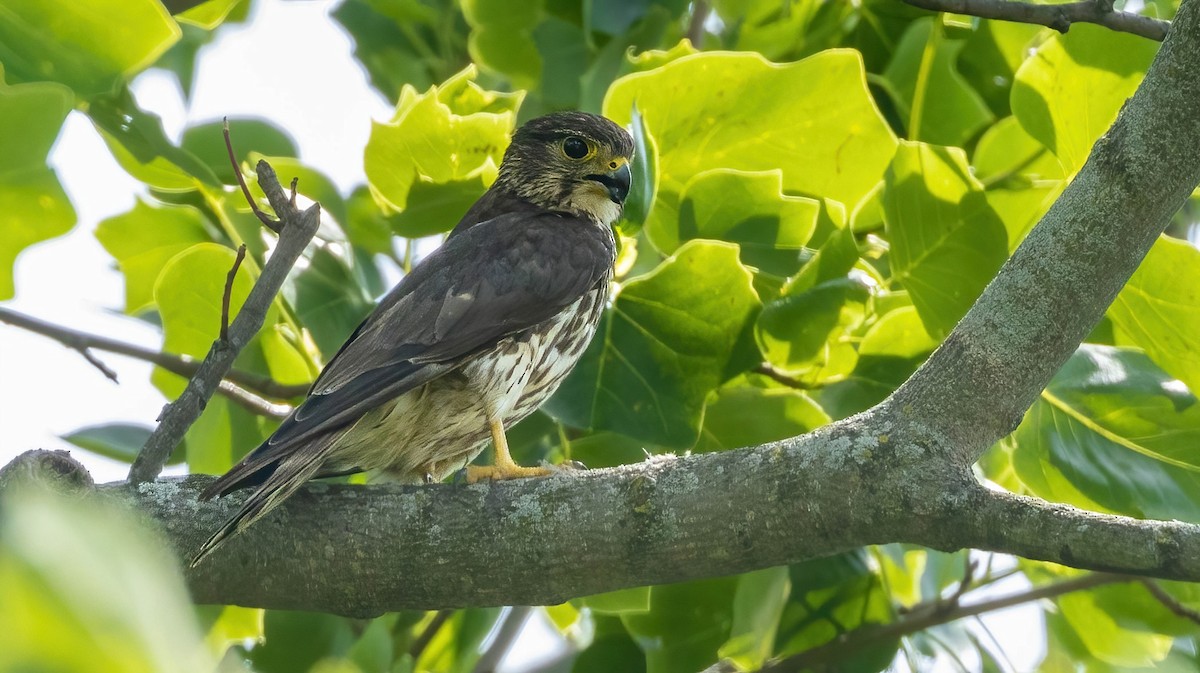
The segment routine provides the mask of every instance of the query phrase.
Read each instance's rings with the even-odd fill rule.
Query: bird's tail
[[[240,507],[236,514],[224,523],[199,549],[188,566],[193,568],[230,538],[240,533],[269,512],[294,493],[307,481],[317,475],[333,442],[327,439],[318,450],[294,454],[280,460],[273,471]]]

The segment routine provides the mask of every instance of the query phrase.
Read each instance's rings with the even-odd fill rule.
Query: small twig
[[[232,291],[237,272],[245,257],[247,247],[243,244],[238,248],[235,260],[227,276],[222,301],[222,306],[220,332],[220,339],[223,341],[228,341],[229,315]]]
[[[1141,584],[1149,591],[1151,595],[1170,611],[1177,616],[1191,621],[1200,624],[1200,611],[1188,607],[1180,602],[1155,581],[1151,579],[1141,579]]]
[[[692,3],[692,12],[686,36],[693,46],[700,50],[703,47],[702,42],[705,32],[705,24],[710,12],[710,8],[708,3],[702,0],[697,0]]]
[[[770,363],[764,362],[754,368],[752,371],[768,377],[785,386],[801,390],[812,390],[817,387],[783,372]]]
[[[1115,31],[1130,33],[1160,42],[1164,40],[1170,26],[1170,22],[1127,12],[1114,11],[1112,1],[1083,0],[1062,4],[1048,4],[1044,5],[1004,0],[900,0],[912,6],[932,11],[962,14],[983,18],[1042,25],[1066,34],[1073,23],[1092,23],[1104,26]]]
[[[181,395],[166,410],[160,423],[151,434],[135,459],[129,474],[129,482],[136,484],[153,479],[159,474],[168,456],[197,418],[238,354],[262,326],[269,308],[289,272],[315,233],[320,223],[320,205],[316,204],[302,212],[290,207],[273,169],[264,161],[259,161],[256,167],[259,183],[279,218],[282,230],[276,247],[230,327],[228,340],[217,340]]]
[[[226,116],[223,120],[223,134],[228,155],[240,188],[252,211],[262,223],[277,234],[281,232],[280,223],[261,211],[251,194],[246,183],[234,150],[231,139],[228,120]]]
[[[115,383],[119,383],[118,377],[117,373],[100,360],[96,355],[86,348],[76,349],[86,360],[105,375],[110,380]]]
[[[289,405],[273,403],[238,386],[230,381],[223,380],[218,383],[217,392],[251,412],[257,415],[279,419],[286,418],[293,408]]]
[[[0,321],[52,339],[71,349],[79,351],[94,349],[118,354],[149,362],[185,378],[195,375],[199,368],[200,363],[191,357],[154,350],[117,340],[53,324],[0,306]],[[306,394],[310,384],[283,384],[264,376],[239,370],[231,370],[223,377],[241,388],[259,395],[282,400],[296,397]]]
[[[872,645],[915,633],[934,626],[1038,600],[1055,597],[1108,584],[1127,582],[1137,579],[1129,576],[1101,573],[1091,573],[969,605],[958,605],[945,610],[944,599],[936,599],[914,606],[907,617],[884,625],[868,625],[850,631],[821,646],[772,662],[763,667],[760,673],[798,673],[818,665],[833,662],[849,653],[860,651]]]
[[[533,608],[526,606],[513,606],[509,611],[500,626],[490,646],[481,656],[473,669],[473,673],[494,673],[500,661],[509,650],[520,633]]]
[[[296,206],[297,193],[298,181],[298,177],[293,177],[290,184],[289,197],[289,203],[294,209]]]
[[[409,654],[414,665],[418,662],[425,649],[455,611],[450,609],[444,609],[437,612],[431,620],[413,642],[409,649]]]

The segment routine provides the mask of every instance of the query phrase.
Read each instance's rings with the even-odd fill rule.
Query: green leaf
[[[884,624],[891,621],[892,608],[888,594],[884,591],[879,579],[868,567],[862,550],[790,566],[792,590],[781,617],[776,639],[778,655],[783,656],[812,649],[830,642],[847,631],[864,626]],[[883,670],[894,657],[900,640],[896,637],[874,645],[846,651],[829,663],[836,665],[836,670],[852,671],[866,673]]]
[[[909,127],[911,136],[927,142],[942,145],[963,146],[995,118],[985,102],[957,70],[955,64],[964,41],[937,37],[932,34],[933,21],[941,18],[925,18],[912,22],[901,40],[884,74],[901,98],[900,116]],[[910,120],[912,104],[919,86],[923,88],[924,102],[919,129],[912,129]],[[930,63],[922,63],[926,59],[932,59]]]
[[[87,98],[114,90],[120,81],[128,79],[149,66],[180,37],[180,28],[157,0],[92,0],[88,2],[59,2],[55,0],[26,0],[0,5],[0,61],[11,76],[24,81],[51,80],[66,84],[80,97]]]
[[[631,165],[632,181],[630,193],[626,201],[623,213],[624,219],[639,225],[645,224],[654,204],[658,188],[658,150],[654,139],[646,125],[643,115],[635,108],[631,114],[630,130],[634,143],[634,158]]]
[[[650,608],[651,587],[644,587],[636,587],[598,594],[579,599],[580,604],[598,614],[617,615],[647,612]]]
[[[721,659],[730,659],[743,670],[754,670],[761,667],[774,651],[774,640],[780,617],[790,591],[789,568],[783,566],[747,573],[738,577],[738,583],[733,602],[733,621],[730,638],[720,649],[718,654]]]
[[[1195,450],[1197,434],[1200,430],[1200,404],[1178,381],[1172,380],[1136,351],[1084,344],[1054,378],[1011,437],[1008,448],[1016,475],[1033,494],[1053,500],[1137,517],[1190,519],[1200,517],[1200,459]]]
[[[525,89],[535,87],[542,75],[543,60],[531,33],[526,27],[514,29],[490,25],[482,25],[475,28],[471,33],[468,40],[468,51],[473,61],[486,71],[490,71],[509,79],[513,89]],[[532,1],[521,5],[536,5]]]
[[[816,402],[799,390],[775,386],[751,385],[739,379],[719,389],[710,399],[705,411],[703,433],[694,451],[698,453],[758,445],[804,434],[828,423],[830,419]],[[754,422],[746,422],[753,417]]]
[[[4,606],[0,613],[0,671],[54,671],[60,673],[126,673],[133,671],[188,673],[210,673],[218,666],[204,644],[176,558],[168,549],[168,542],[125,508],[104,498],[69,498],[38,491],[6,489],[0,509],[0,590]]]
[[[349,650],[355,639],[349,620],[332,615],[310,612],[298,612],[279,610],[266,610],[263,621],[263,640],[250,650],[248,659],[259,673],[293,673],[297,671],[307,671],[319,661],[327,657],[340,657]]]
[[[72,92],[59,85],[50,83],[36,83],[7,86],[0,82],[0,128],[21,130],[17,132],[0,133],[0,300],[12,298],[15,293],[13,270],[16,258],[27,246],[66,233],[75,225],[76,214],[54,171],[46,165],[46,157],[73,102]]]
[[[815,231],[821,204],[813,199],[784,195],[781,171],[749,172],[730,169],[715,169],[695,175],[683,187],[676,200],[669,198],[658,206],[647,225],[647,233],[655,247],[666,254],[672,254],[685,241],[695,239],[717,239],[739,244],[741,262],[779,276],[790,276],[800,267],[800,253]]]
[[[364,294],[362,288],[355,280],[347,263],[333,252],[330,246],[320,246],[314,252],[308,266],[295,278],[293,306],[301,322],[311,333],[318,348],[327,360],[332,357],[355,328],[374,309],[374,302]]]
[[[393,119],[386,123],[373,122],[371,135],[365,150],[364,163],[370,189],[380,203],[395,211],[406,209],[413,183],[425,181],[441,184],[468,180],[493,179],[515,121],[515,111],[521,100],[522,94],[503,94],[482,89],[472,82],[476,73],[473,65],[422,95],[409,85],[404,88]]]
[[[949,332],[976,299],[1007,257],[1007,243],[1004,225],[988,205],[981,185],[971,174],[961,150],[904,141],[887,173],[883,198],[886,231],[891,242],[891,267],[896,279],[907,289],[929,333],[939,339]]]
[[[287,132],[267,120],[251,118],[233,118],[228,120],[231,140],[239,161],[249,161],[253,153],[269,157],[295,157],[299,154],[295,142]],[[222,183],[228,185],[236,184],[236,177],[225,146],[222,122],[212,122],[188,127],[184,132],[181,141],[181,147],[192,154],[209,167]],[[281,179],[286,184],[290,176]]]
[[[766,304],[757,321],[755,335],[760,349],[768,362],[785,373],[802,379],[810,385],[841,379],[854,368],[858,356],[850,335],[864,320],[870,289],[861,279],[847,277],[859,258],[853,235],[848,229],[840,229],[830,237],[818,252],[784,287],[781,298]]]
[[[151,433],[151,428],[143,425],[127,423],[111,423],[80,428],[60,438],[74,445],[97,454],[128,463],[132,462]],[[183,451],[184,443],[169,456],[166,464],[171,465],[182,463],[184,455]]]
[[[177,146],[166,134],[159,116],[140,107],[126,87],[113,93],[97,97],[89,103],[87,111],[116,160],[132,176],[160,190],[170,192],[184,192],[196,189],[199,184],[216,187],[221,183],[207,164],[185,149]]]
[[[986,188],[987,202],[1004,223],[1010,251],[1014,250],[1054,202],[1067,184],[1060,163],[1048,150],[1025,132],[1015,117],[1008,117],[998,122],[986,131],[977,144],[972,164],[976,177]]]
[[[125,279],[125,312],[135,314],[154,306],[153,290],[159,275],[174,256],[196,244],[212,240],[200,212],[188,206],[154,206],[139,198],[131,211],[101,221],[95,230],[95,236],[108,253],[115,258]]]
[[[968,38],[958,56],[957,65],[958,70],[971,86],[986,102],[997,116],[1011,115],[1010,102],[1010,93],[1016,73],[1045,29],[1041,26],[1013,22],[988,20],[979,22]]]
[[[1200,390],[1200,250],[1187,242],[1161,236],[1110,307],[1108,314],[1114,326],[1117,345],[1135,345],[1143,349],[1154,362],[1195,391]]]
[[[347,218],[343,225],[343,231],[350,242],[356,247],[372,254],[392,254],[392,229],[388,218],[382,211],[371,195],[369,190],[364,184],[354,190],[346,201],[347,209]]]
[[[1056,600],[1059,609],[1092,656],[1100,661],[1119,666],[1134,667],[1148,667],[1165,658],[1171,647],[1173,640],[1172,636],[1122,629],[1112,614],[1097,606],[1096,593],[1089,591],[1078,591],[1059,596]]]
[[[181,23],[187,23],[208,30],[212,30],[218,27],[230,13],[242,0],[207,0],[174,16]]]
[[[628,124],[635,99],[659,150],[660,190],[680,192],[689,178],[705,170],[721,167],[752,171],[782,169],[784,191],[831,198],[846,204],[854,204],[878,182],[895,149],[895,140],[868,94],[861,59],[851,50],[825,52],[793,64],[776,65],[753,53],[703,53],[680,58],[654,70],[628,75],[613,83],[604,102],[604,114],[619,123]]]
[[[1157,42],[1095,25],[1081,24],[1068,33],[1052,35],[1018,70],[1011,94],[1011,110],[1028,133],[1055,153],[1069,176],[1082,166],[1095,142],[1111,125],[1124,101],[1135,91],[1158,48]]]
[[[737,247],[725,243],[696,240],[685,245],[651,273],[628,281],[617,296],[611,310],[606,314],[588,352],[544,410],[564,422],[581,427],[612,430],[659,445],[681,448],[692,446],[698,437],[705,398],[723,381],[744,331],[759,307],[749,272],[737,261]]]
[[[623,615],[622,619],[630,635],[646,654],[646,673],[695,673],[716,662],[718,649],[729,639],[733,609],[732,603],[738,584],[737,577],[726,577],[714,579],[651,587],[650,611],[644,613]]]
[[[494,627],[501,614],[501,608],[473,608],[458,611],[446,622],[431,641],[415,667],[419,671],[435,671],[449,673],[471,673],[476,662],[479,658],[481,646]]]
[[[448,232],[461,220],[463,216],[486,190],[486,185],[482,175],[471,178],[444,183],[419,181],[413,184],[409,192],[407,204],[404,210],[387,216],[391,231],[406,238],[418,238]]]

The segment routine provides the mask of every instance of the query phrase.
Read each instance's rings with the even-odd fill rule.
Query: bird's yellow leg
[[[501,419],[493,417],[489,419],[489,426],[495,450],[493,465],[487,466],[468,466],[466,479],[468,483],[475,483],[483,479],[499,480],[551,475],[553,470],[543,467],[524,467],[517,464],[513,460],[509,452],[503,425]]]

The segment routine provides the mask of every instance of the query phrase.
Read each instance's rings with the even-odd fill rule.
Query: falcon
[[[552,469],[516,465],[509,453],[504,430],[532,413],[556,390],[590,342],[606,304],[616,251],[612,223],[620,216],[631,182],[632,139],[626,131],[606,118],[582,112],[559,112],[533,119],[518,129],[504,155],[496,181],[467,212],[442,245],[421,262],[386,295],[324,368],[306,397],[269,438],[200,494],[203,501],[247,487],[256,488],[239,510],[204,543],[191,562],[193,567],[218,547],[272,510],[310,479],[369,471],[406,483],[435,482],[466,466],[467,481],[543,476]],[[491,440],[496,452],[491,466],[467,466]]]

